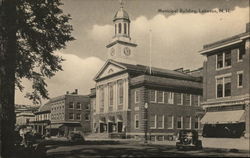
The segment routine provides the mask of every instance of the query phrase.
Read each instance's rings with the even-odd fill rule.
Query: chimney
[[[250,32],[250,23],[249,21],[246,25],[246,32]]]
[[[78,89],[75,89],[75,94],[78,94]]]

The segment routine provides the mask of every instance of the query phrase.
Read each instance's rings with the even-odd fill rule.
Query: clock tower
[[[120,4],[120,8],[116,13],[113,19],[114,29],[114,35],[110,43],[106,46],[108,49],[108,59],[112,59],[119,62],[127,63],[136,64],[134,58],[134,54],[135,48],[137,45],[137,44],[131,41],[130,32],[130,21],[128,13],[123,9],[123,3],[121,0]]]

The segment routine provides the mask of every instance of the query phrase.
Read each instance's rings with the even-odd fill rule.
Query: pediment
[[[106,77],[110,75],[112,75],[121,71],[123,71],[127,68],[126,67],[120,64],[115,62],[115,61],[108,60],[97,74],[95,78],[94,78],[95,80],[100,79]]]

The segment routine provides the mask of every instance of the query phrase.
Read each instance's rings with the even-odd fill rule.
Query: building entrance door
[[[115,123],[111,122],[109,122],[108,125],[108,133],[113,133],[115,130]]]
[[[103,123],[100,123],[100,133],[102,133],[106,131],[106,127],[107,125]]]
[[[118,133],[121,133],[122,131],[123,126],[123,122],[118,122],[117,125],[118,123],[117,127],[118,125],[117,129]]]

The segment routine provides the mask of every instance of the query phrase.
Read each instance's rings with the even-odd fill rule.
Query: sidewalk
[[[249,147],[250,141],[250,139],[236,138],[200,138],[201,141],[202,139],[202,144],[204,148],[214,148],[227,149],[231,149],[246,150],[250,151],[250,145]],[[151,144],[158,144],[175,145],[176,141],[150,141]]]

